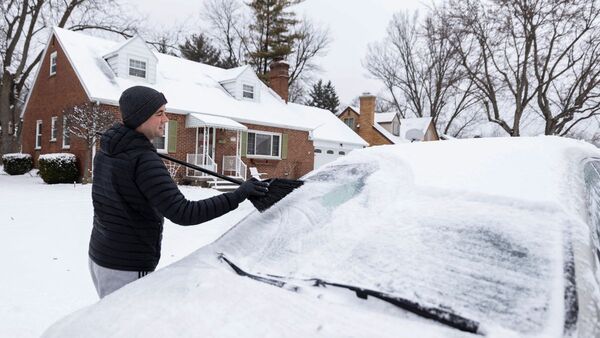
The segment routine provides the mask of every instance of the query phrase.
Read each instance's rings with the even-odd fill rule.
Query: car
[[[600,335],[599,261],[600,257],[600,150],[591,144],[561,137],[541,137],[459,139],[359,149],[304,176],[304,185],[264,212],[252,212],[215,241],[185,258],[119,290],[95,304],[73,313],[46,330],[44,337],[132,337],[263,336],[466,337],[596,337]]]

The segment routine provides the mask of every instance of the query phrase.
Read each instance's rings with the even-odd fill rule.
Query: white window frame
[[[249,100],[254,101],[256,98],[256,86],[252,84],[246,83],[242,83],[242,98],[246,100]],[[246,87],[250,87],[252,91],[246,90]],[[251,97],[247,97],[246,94],[247,93],[248,93],[252,96]]]
[[[255,134],[259,134],[271,136],[271,147],[270,152],[272,155],[273,141],[273,136],[278,136],[279,138],[278,151],[278,155],[276,156],[269,155],[251,154],[250,155],[248,147],[249,143],[247,139],[246,146],[246,158],[267,159],[274,159],[278,160],[281,159],[282,145],[282,133],[269,132],[265,131],[255,130],[248,130],[248,137],[250,133]],[[256,152],[256,138],[255,136],[254,152]]]
[[[158,153],[168,153],[168,144],[169,124],[167,123],[165,124],[164,133],[164,140],[165,138],[164,144],[164,148],[160,148],[156,147],[155,140],[152,142],[154,146],[155,146]]]
[[[55,51],[50,54],[50,60],[49,75],[52,76],[56,74],[57,66],[57,52]]]
[[[37,120],[36,123],[36,132],[35,145],[35,149],[37,150],[41,149],[42,127],[42,120]]]
[[[65,115],[63,115],[62,128],[62,148],[65,149],[70,149],[70,133],[68,129],[67,120],[67,116]],[[67,140],[68,140],[68,142],[64,142]]]
[[[127,67],[127,73],[129,77],[139,79],[147,79],[148,77],[148,60],[144,58],[130,56],[129,58],[128,56]],[[144,71],[144,77],[139,76],[130,74],[132,69],[140,71]],[[137,62],[143,63],[144,65],[144,69],[132,66],[131,63],[132,61]]]
[[[55,142],[57,138],[57,116],[52,116],[51,119],[51,127],[50,140],[51,142]]]

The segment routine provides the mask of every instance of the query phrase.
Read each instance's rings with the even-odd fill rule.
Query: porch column
[[[216,128],[214,127],[212,128],[213,132],[212,147],[212,158],[215,163],[217,163],[216,154]]]

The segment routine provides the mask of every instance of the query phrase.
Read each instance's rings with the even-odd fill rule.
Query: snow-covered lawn
[[[91,185],[69,184],[47,185],[33,172],[19,176],[8,176],[0,167],[0,264],[2,271],[0,281],[0,337],[38,337],[52,323],[70,313],[98,301],[88,270],[87,250],[92,221]],[[199,248],[213,241],[252,210],[252,205],[245,201],[238,209],[216,220],[192,227],[182,227],[165,220],[162,254],[159,269],[184,257]],[[190,199],[202,199],[218,194],[216,190],[193,187],[181,186],[182,192]]]

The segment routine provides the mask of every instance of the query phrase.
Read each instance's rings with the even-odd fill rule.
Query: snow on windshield
[[[564,268],[564,232],[570,221],[554,205],[470,192],[463,192],[415,185],[410,167],[393,154],[363,152],[358,163],[351,158],[325,167],[307,177],[305,185],[264,213],[253,213],[207,249],[222,254],[247,272],[301,279],[313,278],[375,290],[430,306],[446,309],[490,327],[499,326],[522,333],[537,334],[561,334],[563,325]]]

